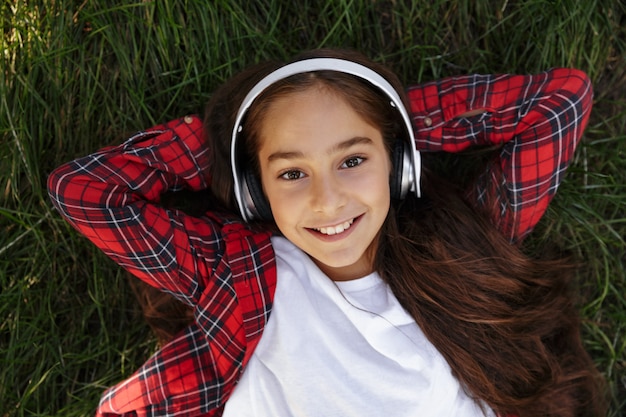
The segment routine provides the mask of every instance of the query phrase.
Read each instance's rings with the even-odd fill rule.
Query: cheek
[[[354,189],[355,190],[370,199],[383,200],[390,200],[390,181],[391,177],[387,164],[382,163],[380,168],[369,172],[365,175],[357,177],[358,184],[355,184]]]
[[[262,181],[262,188],[263,194],[270,207],[271,208],[275,223],[280,230],[284,233],[284,227],[291,222],[297,210],[298,203],[300,203],[301,199],[295,198],[292,194],[284,192],[277,187],[267,183],[266,181]]]
[[[269,204],[274,214],[274,217],[280,219],[286,214],[288,214],[287,205],[288,207],[289,200],[284,194],[271,189],[267,190],[267,188],[264,193]]]
[[[293,241],[295,238],[294,230],[296,230],[300,222],[300,216],[299,214],[303,212],[302,208],[295,199],[287,198],[281,198],[274,195],[269,200],[268,198],[274,219],[274,223],[280,232],[287,238]]]

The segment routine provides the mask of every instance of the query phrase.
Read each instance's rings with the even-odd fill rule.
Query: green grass
[[[229,76],[251,63],[268,58],[285,58],[305,49],[324,46],[354,47],[393,67],[407,84],[468,72],[534,72],[554,66],[575,66],[588,72],[595,85],[595,108],[571,172],[533,238],[537,243],[550,239],[578,258],[585,344],[608,383],[612,397],[611,416],[621,415],[626,409],[626,99],[626,7],[619,1],[531,0],[522,2],[469,0],[417,2],[399,1],[343,0],[324,2],[273,0],[246,1],[206,0],[136,2],[44,0],[34,1],[18,0],[0,4],[0,23],[3,32],[0,65],[0,416],[90,416],[103,389],[131,373],[156,346],[142,321],[123,272],[68,227],[51,208],[44,187],[47,174],[58,164],[119,140],[132,131],[191,112],[200,112],[211,91]]]

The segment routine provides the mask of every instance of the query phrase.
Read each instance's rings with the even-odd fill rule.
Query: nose
[[[339,178],[335,175],[317,175],[311,182],[311,206],[316,212],[332,214],[345,205],[347,200],[345,190],[345,188]]]

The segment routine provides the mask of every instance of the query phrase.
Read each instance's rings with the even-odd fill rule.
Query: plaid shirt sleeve
[[[219,261],[219,254],[223,251],[219,231],[213,224],[158,206],[163,192],[184,189],[198,190],[208,188],[208,152],[202,141],[202,122],[197,118],[189,116],[135,134],[121,145],[107,148],[59,167],[49,176],[48,185],[49,194],[55,207],[70,224],[95,244],[117,263],[151,285],[174,294],[188,304],[196,304],[204,287],[198,276],[208,277]]]
[[[530,233],[542,216],[561,182],[588,120],[592,104],[592,86],[586,74],[576,69],[554,69],[535,75],[473,75],[447,78],[409,88],[408,92],[416,136],[416,147],[422,151],[458,152],[475,145],[500,146],[499,155],[490,162],[468,193],[477,206],[486,210],[493,222],[512,243],[517,243]],[[464,117],[463,114],[473,110],[485,110],[482,114]]]
[[[138,133],[119,146],[105,148],[91,155],[74,160],[56,169],[49,177],[48,189],[52,202],[64,218],[116,262],[144,281],[175,296],[194,307],[195,322],[178,337],[150,358],[134,375],[107,391],[101,401],[97,416],[218,415],[234,386],[260,337],[261,331],[269,316],[276,274],[274,258],[268,233],[252,233],[236,220],[222,218],[210,213],[198,219],[176,210],[167,210],[159,205],[160,197],[165,191],[205,189],[209,185],[207,149],[203,142],[202,122],[196,117],[188,116]]]

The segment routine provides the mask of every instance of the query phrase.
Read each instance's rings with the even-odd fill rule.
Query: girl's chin
[[[322,272],[334,281],[346,281],[361,278],[370,274],[373,270],[372,263],[365,260],[363,255],[360,259],[353,263],[337,262],[323,262],[318,259],[311,257],[314,262]]]

